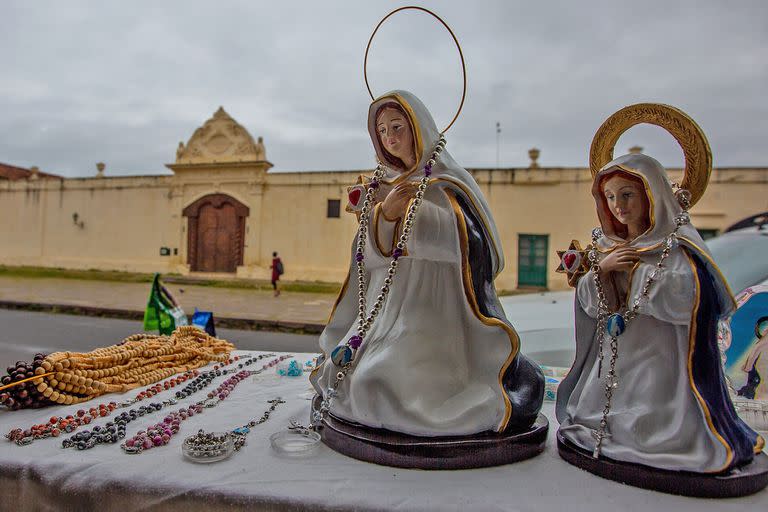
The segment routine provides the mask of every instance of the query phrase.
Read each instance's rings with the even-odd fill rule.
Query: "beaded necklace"
[[[145,430],[141,430],[134,436],[120,446],[126,454],[138,454],[150,449],[168,444],[173,436],[179,432],[182,421],[203,412],[205,408],[215,407],[225,400],[238,384],[250,376],[258,374],[286,359],[294,356],[291,355],[283,355],[267,363],[260,369],[250,371],[242,370],[222,383],[215,391],[209,393],[207,398],[191,405],[168,414],[163,420],[149,427]]]
[[[594,229],[592,233],[592,248],[589,252],[593,281],[597,292],[598,302],[598,314],[597,321],[599,342],[598,351],[598,380],[601,376],[604,356],[603,350],[605,338],[608,338],[611,352],[609,367],[605,380],[605,403],[598,429],[592,432],[592,436],[596,441],[592,456],[597,459],[601,452],[603,439],[610,436],[607,430],[613,390],[618,387],[618,378],[615,371],[616,363],[618,356],[618,340],[620,335],[624,333],[630,322],[636,318],[642,305],[648,300],[651,287],[659,278],[663,268],[663,264],[670,252],[678,243],[677,234],[680,228],[690,222],[690,218],[684,198],[687,191],[681,190],[676,194],[683,207],[683,212],[675,216],[675,229],[664,239],[663,248],[655,269],[650,272],[637,297],[632,301],[632,305],[623,313],[611,313],[599,274],[599,256],[596,248],[599,239],[604,235],[600,228]]]
[[[107,422],[103,427],[97,426],[90,430],[83,431],[62,441],[62,448],[76,448],[80,450],[90,449],[99,444],[113,444],[126,437],[126,425],[142,416],[158,411],[169,406],[176,405],[181,400],[206,388],[217,377],[235,372],[264,358],[273,356],[275,354],[263,354],[254,358],[250,358],[238,364],[236,368],[223,369],[217,365],[213,370],[202,373],[181,390],[176,392],[174,397],[160,402],[156,402],[123,412],[116,417],[114,421]]]
[[[25,430],[17,428],[10,431],[4,437],[20,446],[28,445],[36,440],[52,437],[57,437],[63,433],[72,433],[81,426],[89,424],[100,417],[108,417],[115,409],[128,407],[138,402],[151,397],[162,391],[171,389],[200,374],[199,370],[191,370],[179,375],[175,376],[163,382],[157,383],[147,389],[140,392],[132,399],[117,403],[113,401],[100,404],[89,409],[80,409],[73,415],[51,417],[48,422],[37,424]],[[214,365],[213,371],[217,370],[240,360],[241,356],[234,356],[220,365]],[[247,359],[251,356],[246,356],[242,359]]]
[[[116,409],[124,405],[114,402],[100,404],[89,409],[80,409],[75,414],[66,416],[52,416],[48,422],[33,425],[27,430],[16,428],[5,434],[6,439],[14,442],[20,446],[26,446],[39,439],[45,439],[51,437],[58,437],[63,433],[69,433],[73,432],[83,425],[87,425],[96,419],[108,416]],[[198,375],[198,370],[193,370],[168,380],[161,384],[159,383],[147,390],[147,395],[139,395],[131,401],[134,403],[154,395],[158,386],[167,386],[174,387],[178,384]]]
[[[433,167],[446,144],[446,138],[442,133],[435,147],[423,169],[424,175],[420,181],[414,198],[410,203],[404,221],[401,235],[392,254],[387,276],[372,307],[368,311],[366,301],[366,272],[364,262],[365,257],[364,252],[373,197],[384,175],[383,165],[379,164],[374,172],[373,179],[368,185],[360,216],[355,255],[358,280],[358,320],[357,333],[349,338],[346,343],[338,346],[331,352],[331,360],[339,368],[334,381],[327,389],[318,409],[313,410],[310,425],[306,428],[295,425],[291,428],[300,435],[310,430],[317,430],[329,413],[332,400],[338,396],[338,387],[352,369],[357,352],[363,344],[367,333],[381,309],[390,289],[398,264],[398,260],[404,253],[410,236],[417,211],[423,200]]]

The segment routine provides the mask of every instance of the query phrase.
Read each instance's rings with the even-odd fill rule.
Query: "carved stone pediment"
[[[245,128],[232,118],[221,106],[211,118],[195,131],[187,143],[180,142],[176,154],[176,164],[200,164],[246,162],[259,162],[266,161],[266,154],[262,137],[255,141]]]

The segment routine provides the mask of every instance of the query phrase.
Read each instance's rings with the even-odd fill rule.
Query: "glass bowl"
[[[220,440],[212,444],[200,444],[193,441],[200,435],[198,434],[186,438],[182,444],[182,453],[188,460],[198,463],[211,463],[223,460],[231,456],[234,451],[234,438],[228,433],[218,432],[211,435]]]
[[[270,442],[273,449],[279,454],[290,457],[301,457],[313,454],[322,443],[320,434],[314,431],[303,431],[285,430],[276,433],[270,436]]]

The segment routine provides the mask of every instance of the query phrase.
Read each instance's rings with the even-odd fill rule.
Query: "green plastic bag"
[[[149,298],[144,316],[144,322],[143,327],[145,331],[152,331],[157,330],[162,335],[169,335],[179,326],[188,325],[188,320],[186,315],[169,291],[160,282],[160,274],[155,274]]]

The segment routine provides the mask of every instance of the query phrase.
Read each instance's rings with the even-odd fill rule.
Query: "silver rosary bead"
[[[603,439],[607,437],[608,416],[610,412],[613,389],[618,387],[618,380],[615,373],[615,366],[618,353],[618,337],[626,329],[626,325],[636,317],[643,302],[648,299],[652,284],[660,274],[665,259],[669,256],[671,249],[677,246],[677,232],[682,223],[678,222],[675,228],[665,240],[663,248],[654,269],[649,273],[639,295],[632,302],[632,308],[625,311],[619,320],[623,319],[624,325],[617,334],[611,337],[611,353],[610,368],[607,375],[605,390],[605,405],[598,430],[593,431],[593,436],[596,440],[593,457],[599,457],[602,445]],[[598,376],[599,378],[603,359],[603,340],[607,333],[609,312],[602,285],[599,276],[596,250],[592,249],[588,255],[592,263],[593,279],[598,295],[598,328],[603,334],[599,336],[598,359]],[[593,242],[597,242],[603,232],[597,228],[593,232]]]
[[[357,258],[361,260],[357,261],[359,309],[357,334],[360,338],[364,338],[376,316],[381,309],[390,289],[398,264],[398,259],[405,251],[407,242],[411,233],[417,209],[421,205],[429,179],[426,175],[431,173],[425,167],[425,176],[420,182],[414,198],[410,203],[406,213],[402,233],[396,246],[399,254],[393,255],[384,283],[369,313],[366,317],[366,277],[364,255],[369,218],[369,213],[375,192],[375,187],[368,186],[359,219],[356,249]],[[337,395],[335,390],[351,369],[354,361],[354,355],[353,360],[343,365],[342,369],[336,375],[336,379],[332,386],[328,388],[325,399],[321,403],[320,409],[312,412],[312,421],[309,428],[314,430],[322,423],[323,417],[329,413],[331,402]],[[427,163],[429,167],[433,166],[446,143],[444,135],[441,134],[439,141]],[[374,180],[379,182],[385,174],[383,166],[380,162],[374,172]]]

